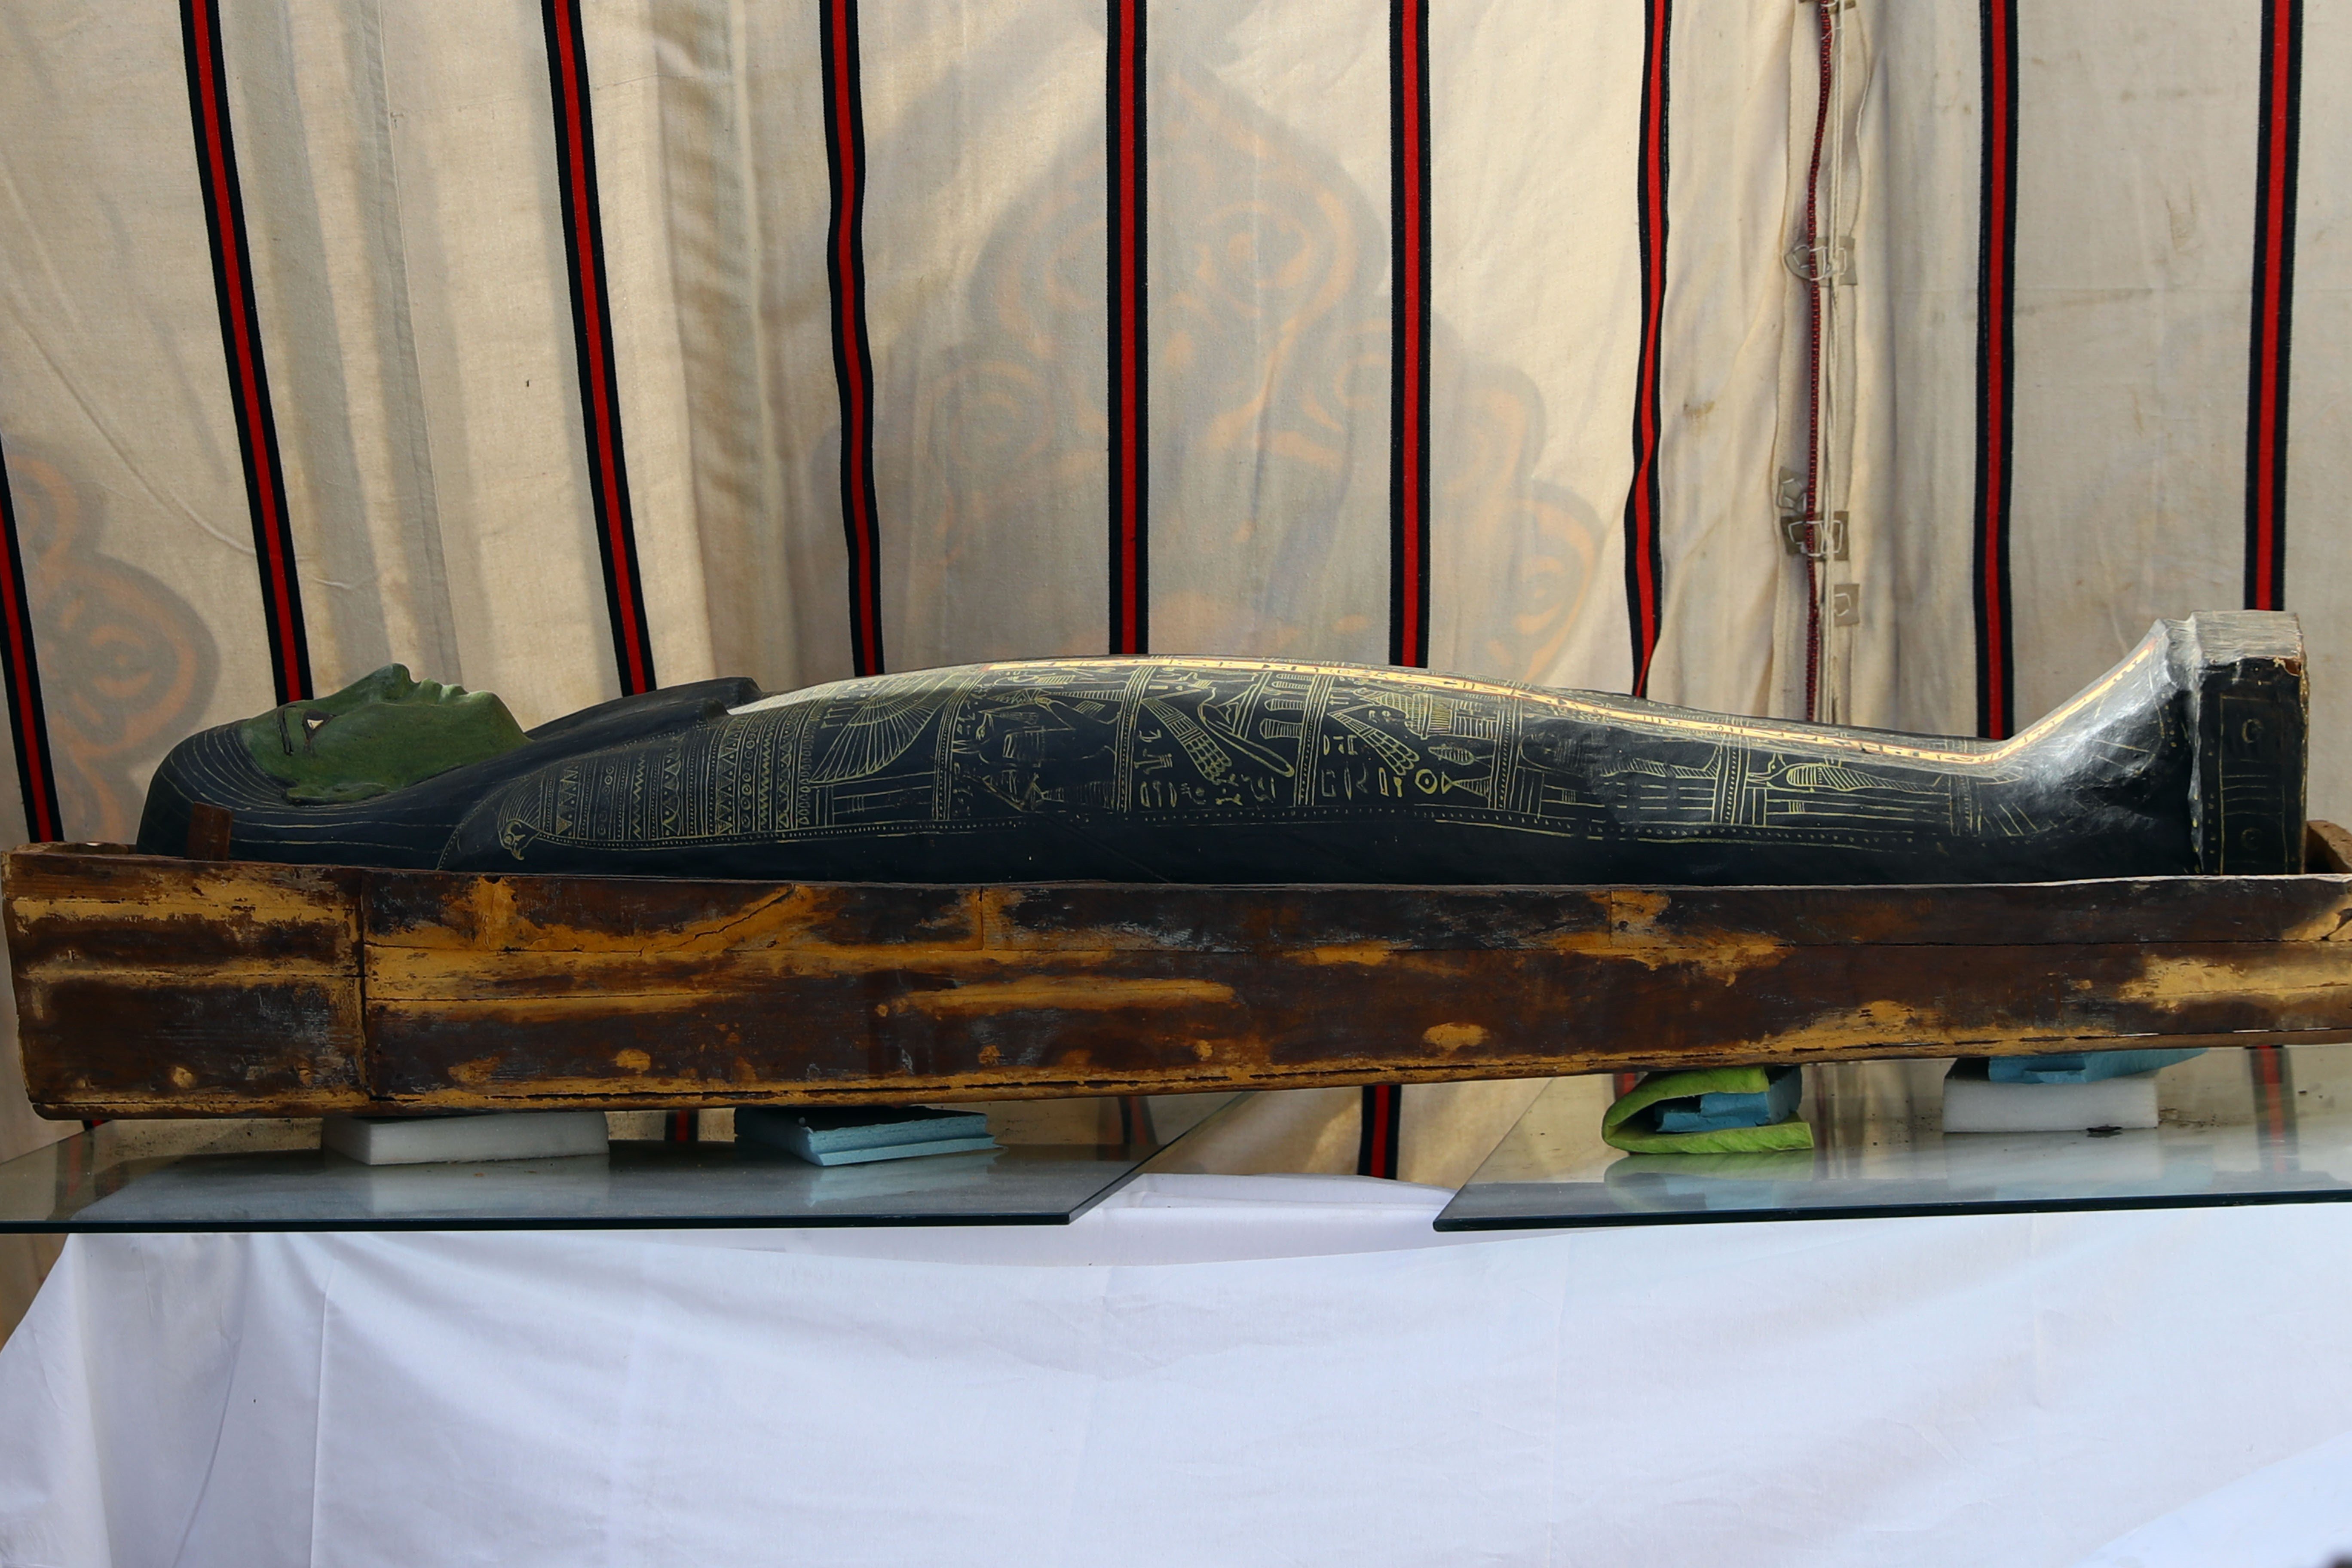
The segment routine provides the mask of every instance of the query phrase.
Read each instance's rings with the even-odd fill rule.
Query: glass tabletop
[[[109,1123],[0,1164],[0,1233],[659,1228],[1066,1224],[1118,1189],[1173,1139],[1120,1143],[1118,1120],[1010,1103],[987,1107],[997,1149],[832,1166],[814,1166],[782,1150],[730,1142],[666,1142],[625,1135],[651,1129],[652,1117],[618,1118],[607,1152],[550,1158],[369,1166],[319,1146],[318,1122]]]
[[[1601,1115],[1617,1092],[1610,1074],[1556,1080],[1538,1097],[1434,1222],[1440,1231],[2242,1205],[2352,1199],[2352,1045],[2217,1049],[2158,1074],[2158,1126],[2127,1130],[1944,1133],[1940,1121],[1947,1059],[1808,1066],[1800,1113],[1813,1128],[1814,1150],[1756,1154],[1628,1154],[1601,1141]]]

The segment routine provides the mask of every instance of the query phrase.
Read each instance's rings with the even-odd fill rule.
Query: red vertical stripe
[[[1145,92],[1146,31],[1143,0],[1106,0],[1106,187],[1108,226],[1108,361],[1110,407],[1108,551],[1108,649],[1115,655],[1142,655],[1149,647],[1148,331],[1149,318],[1147,238],[1148,164]],[[1130,1145],[1153,1142],[1148,1098],[1129,1095],[1118,1101],[1123,1141]]]
[[[2284,504],[2296,179],[2298,157],[2302,0],[2263,0],[2263,26],[2248,433],[2245,602],[2252,609],[2278,610],[2284,606]]]
[[[874,473],[873,372],[866,308],[862,215],[867,174],[862,114],[862,73],[856,0],[820,0],[821,43],[826,108],[826,138],[832,203],[827,254],[836,376],[842,416],[840,465],[843,518],[848,557],[853,668],[858,676],[878,674],[886,668],[881,623],[878,516]]]
[[[195,143],[214,268],[216,295],[272,658],[273,680],[281,704],[312,695],[299,588],[264,354],[259,334],[215,0],[182,0],[184,44]]]
[[[1395,1180],[1400,1167],[1400,1144],[1402,1090],[1396,1084],[1368,1085],[1362,1092],[1358,1173]]]
[[[2006,737],[2014,727],[2010,567],[2016,200],[2017,46],[2015,0],[1984,0],[1981,12],[1983,73],[1983,157],[1980,203],[1977,462],[1973,549],[1979,731],[1990,738]]]
[[[1430,591],[1429,362],[1430,289],[1428,0],[1391,0],[1392,324],[1391,374],[1391,585],[1390,662],[1400,666],[1425,667],[1428,661]]]
[[[1429,12],[1428,0],[1391,0],[1390,10],[1392,279],[1390,663],[1422,668],[1428,663],[1430,587],[1429,342],[1431,300]],[[1396,1085],[1374,1085],[1362,1090],[1359,1173],[1394,1178],[1400,1158],[1395,1136],[1402,1090]]]
[[[0,462],[0,570],[6,579],[0,583],[0,618],[5,618],[5,669],[7,708],[28,836],[35,841],[56,841],[63,836],[31,619],[16,516],[4,462]]]
[[[616,668],[625,694],[652,690],[657,683],[645,611],[621,426],[607,280],[603,260],[590,88],[577,0],[544,0],[543,12],[548,48],[570,285],[594,521],[604,574]]]
[[[1660,351],[1666,259],[1668,150],[1667,132],[1671,0],[1646,0],[1644,67],[1640,119],[1636,192],[1642,283],[1642,321],[1633,435],[1633,468],[1624,515],[1628,610],[1632,642],[1633,695],[1644,695],[1662,624],[1662,555],[1659,537]]]
[[[2274,1046],[2249,1047],[2246,1051],[2253,1104],[2254,1120],[2263,1171],[2272,1174],[2295,1169],[2294,1100],[2286,1058],[2282,1048]]]
[[[1110,651],[1115,654],[1140,654],[1149,641],[1147,412],[1148,279],[1146,251],[1148,183],[1144,82],[1146,28],[1143,0],[1107,0],[1108,53],[1107,77],[1111,414]]]

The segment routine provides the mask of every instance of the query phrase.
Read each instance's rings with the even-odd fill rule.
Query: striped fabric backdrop
[[[0,16],[1,655],[19,788],[0,808],[13,838],[129,837],[152,765],[180,735],[350,679],[387,660],[504,695],[527,725],[617,693],[740,671],[774,688],[974,658],[1143,650],[1381,660],[1874,724],[2006,734],[2104,668],[2154,616],[2234,604],[2301,610],[2315,653],[2315,812],[2351,815],[2352,637],[2340,497],[2352,446],[2337,367],[2352,352],[2352,180],[2335,170],[2347,95],[2303,91],[2352,60],[2352,20],[2287,0],[1856,0],[1832,6],[1706,0],[488,0],[383,6],[350,0],[14,1]],[[1365,1096],[1363,1168],[1410,1173],[1411,1096]],[[0,1115],[0,1154],[35,1137],[16,1096]]]

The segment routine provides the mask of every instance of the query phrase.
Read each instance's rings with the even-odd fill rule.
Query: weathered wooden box
[[[2027,1053],[2124,1044],[2272,1044],[2352,1039],[2352,875],[2319,827],[2311,874],[1932,887],[1556,888],[806,885],[430,873],[149,858],[112,846],[43,846],[5,857],[5,917],[29,1095],[44,1115],[96,1118],[999,1099],[1539,1076],[1603,1069],[1927,1055]]]

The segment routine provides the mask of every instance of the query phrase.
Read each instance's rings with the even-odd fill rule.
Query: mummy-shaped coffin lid
[[[1992,742],[1752,719],[1412,670],[1238,658],[1064,659],[971,666],[852,680],[757,700],[740,681],[613,703],[420,781],[367,795],[386,768],[362,755],[347,779],[312,755],[369,713],[269,715],[191,739],[159,770],[140,843],[150,853],[182,853],[193,802],[232,812],[232,858],[459,869],[820,880],[1759,884],[2003,881],[2301,868],[2305,695],[2300,637],[2292,616],[2233,611],[2158,623],[2126,660],[2017,737]],[[405,725],[478,721],[462,702],[404,710]]]

